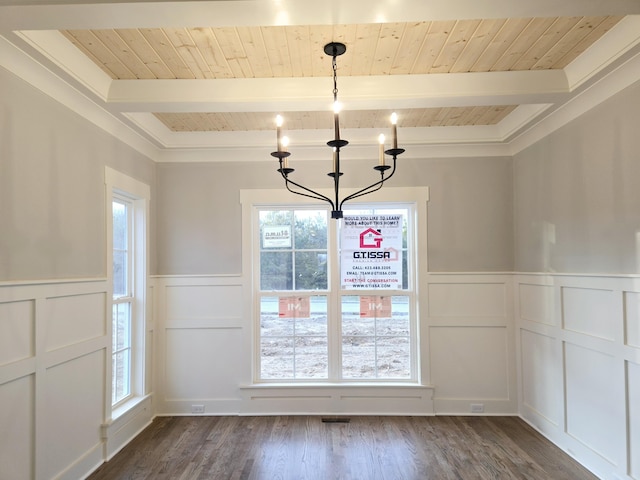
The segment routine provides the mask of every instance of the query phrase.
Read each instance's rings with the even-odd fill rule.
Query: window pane
[[[410,309],[408,296],[394,296],[390,297],[380,296],[342,296],[342,378],[361,379],[379,379],[388,378],[407,379],[411,377]]]
[[[113,250],[113,297],[118,298],[128,296],[128,269],[127,252],[125,251]]]
[[[327,257],[325,252],[295,252],[295,290],[316,290],[318,289],[327,290]]]
[[[375,337],[355,336],[344,336],[342,346],[342,370],[344,378],[354,378],[365,379],[376,378],[375,345]]]
[[[328,345],[326,336],[298,336],[295,342],[295,378],[299,379],[304,378],[327,378],[328,372]]]
[[[261,298],[260,335],[260,378],[265,379],[325,379],[328,375],[327,296],[282,297],[268,296]]]
[[[327,246],[327,211],[315,211],[299,210],[295,212],[295,249],[322,249],[326,250]]]
[[[263,337],[261,340],[261,378],[266,379],[287,379],[294,378],[293,357],[293,341],[292,337]]]
[[[292,290],[293,286],[293,265],[291,252],[262,252],[260,258],[260,286],[261,290]]]
[[[259,211],[261,247],[263,249],[280,249],[284,248],[291,249],[293,244],[292,239],[292,228],[293,212],[291,210]]]
[[[301,335],[327,335],[327,298],[324,296],[310,296],[310,316],[307,318],[297,318],[295,323],[296,327],[296,334]]]
[[[112,201],[113,223],[113,297],[117,298],[125,296],[130,296],[129,285],[129,243],[129,238],[130,234],[129,229],[129,225],[130,207],[125,203],[118,201]]]
[[[273,337],[294,336],[295,321],[291,318],[279,318],[277,314],[274,317],[263,315],[261,323],[261,333],[263,337]]]
[[[113,366],[112,387],[112,403],[114,404],[127,397],[131,393],[130,376],[130,350],[124,350],[113,355],[112,368]]]
[[[128,207],[126,204],[116,201],[112,202],[113,222],[113,249],[126,250],[128,249]]]
[[[410,375],[410,343],[408,337],[396,337],[384,338],[378,338],[377,345],[377,378],[408,378]]]
[[[125,348],[131,348],[131,303],[113,304],[113,330],[112,334],[113,338],[113,351],[116,352]]]

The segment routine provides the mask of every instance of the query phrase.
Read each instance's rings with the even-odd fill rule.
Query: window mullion
[[[339,381],[341,378],[341,312],[341,297],[340,274],[338,233],[339,234],[338,222],[331,221],[328,226],[328,248],[329,274],[328,278],[329,282],[328,314],[329,374],[329,379],[333,381]]]

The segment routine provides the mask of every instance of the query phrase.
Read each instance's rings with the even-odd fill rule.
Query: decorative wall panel
[[[554,338],[526,330],[521,330],[520,338],[521,348],[521,403],[536,412],[554,425],[560,425],[563,399],[560,394],[562,357],[561,351],[557,347]]]
[[[34,334],[35,324],[35,308],[33,300],[0,303],[0,365],[31,357],[35,354]]]
[[[519,312],[520,318],[535,322],[551,325],[555,324],[554,308],[555,304],[554,290],[553,286],[547,285],[525,284],[519,284],[519,302],[520,310]]]
[[[625,326],[625,343],[636,348],[640,348],[640,293],[636,292],[624,292],[624,308],[625,316],[624,320]]]
[[[611,316],[616,313],[614,307],[615,298],[611,290],[588,288],[578,288],[566,286],[562,288],[562,301],[563,325],[565,329],[609,340],[614,340],[615,333],[612,327],[618,319]]]

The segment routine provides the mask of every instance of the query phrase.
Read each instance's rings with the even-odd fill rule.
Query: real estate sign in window
[[[341,231],[341,285],[344,290],[367,289],[393,290],[402,288],[403,260],[403,233],[402,216],[395,214],[387,215],[345,215]]]

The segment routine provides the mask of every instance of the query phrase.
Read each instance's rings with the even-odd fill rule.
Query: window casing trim
[[[254,324],[258,302],[259,288],[255,288],[255,264],[259,260],[256,256],[258,249],[254,249],[253,237],[257,234],[254,216],[258,208],[275,208],[296,206],[320,206],[317,200],[294,197],[285,190],[257,190],[241,190],[240,197],[242,208],[243,246],[243,282],[246,298],[252,298],[250,307],[246,311],[247,323],[252,329],[252,335],[246,337],[246,349],[252,352],[253,360],[247,363],[249,369],[246,373],[246,385],[280,385],[299,386],[308,385],[335,385],[335,379],[326,381],[296,381],[290,382],[286,380],[268,381],[257,381],[256,369],[258,364],[255,357],[259,351],[259,335]],[[426,259],[427,245],[427,203],[429,199],[429,187],[407,187],[405,188],[386,188],[366,197],[360,202],[350,202],[353,207],[377,204],[382,204],[381,208],[391,207],[394,203],[407,205],[412,203],[415,220],[412,236],[415,272],[413,276],[415,284],[412,290],[416,300],[411,302],[416,320],[412,326],[415,330],[412,334],[416,351],[415,359],[416,363],[417,380],[408,385],[430,385],[430,374],[428,366],[428,342],[426,330],[421,327],[420,308],[426,308],[426,288],[419,288],[426,285],[428,272]],[[338,385],[407,385],[406,379],[377,381],[370,379],[359,381],[344,379]],[[329,249],[336,249],[337,236],[329,235]],[[299,291],[303,294],[311,292]]]
[[[105,167],[106,231],[106,265],[108,290],[107,295],[107,318],[111,318],[114,301],[113,296],[113,279],[112,264],[113,260],[112,201],[118,197],[130,202],[132,207],[133,251],[138,253],[132,257],[132,270],[136,272],[132,277],[131,291],[133,296],[132,305],[132,343],[131,370],[132,382],[130,395],[112,405],[112,341],[108,342],[106,374],[107,383],[105,394],[106,415],[107,423],[135,407],[149,392],[149,386],[147,381],[146,354],[145,346],[147,310],[146,291],[148,278],[149,250],[148,246],[150,190],[150,186],[111,168]],[[107,321],[107,338],[112,339],[112,321]],[[116,303],[124,299],[116,299]]]

